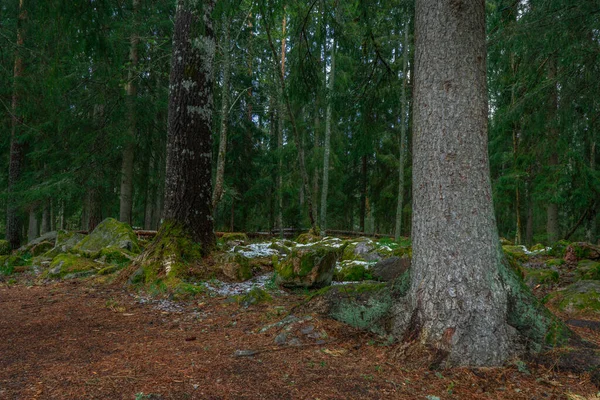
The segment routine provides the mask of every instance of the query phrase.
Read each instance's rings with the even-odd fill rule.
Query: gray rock
[[[234,357],[250,357],[255,355],[258,354],[258,351],[252,350],[236,350],[234,353]]]
[[[402,257],[391,257],[387,259],[382,260],[376,263],[371,269],[371,273],[374,278],[383,281],[391,281],[395,279],[404,273],[410,268],[411,264],[411,260],[407,255]]]
[[[48,232],[35,239],[31,241],[27,244],[23,246],[18,249],[18,253],[23,253],[27,252],[34,247],[39,244],[46,241],[55,243],[57,236],[57,232],[55,231],[51,231],[53,232]]]

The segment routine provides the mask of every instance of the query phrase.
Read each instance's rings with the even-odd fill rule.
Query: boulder
[[[600,262],[589,260],[582,260],[578,262],[577,267],[576,273],[581,279],[588,280],[600,280]]]
[[[225,253],[217,256],[215,259],[216,263],[226,277],[234,281],[245,281],[252,278],[252,268],[249,259],[240,253]]]
[[[57,231],[51,231],[53,232],[48,232],[35,239],[31,241],[27,244],[21,247],[16,251],[20,254],[28,253],[34,247],[39,244],[43,242],[48,242],[55,243],[57,236]]]
[[[285,287],[301,287],[310,288],[321,287],[329,285],[332,281],[336,263],[341,255],[341,248],[337,248],[318,244],[317,245],[297,248],[292,249],[291,253],[280,262],[275,265],[275,271],[277,272],[276,283]]]
[[[582,280],[573,284],[562,290],[552,293],[548,295],[547,302],[555,305],[560,311],[600,314],[600,281],[590,280]]]
[[[520,262],[524,262],[528,260],[529,258],[527,254],[526,253],[526,249],[524,246],[516,245],[506,245],[502,246],[504,253],[510,256],[516,260]]]
[[[49,257],[54,257],[59,254],[68,252],[74,247],[82,240],[85,238],[85,235],[80,233],[69,231],[61,230],[57,232],[57,235],[54,248],[45,254]]]
[[[395,280],[398,277],[406,272],[410,268],[411,264],[411,260],[407,255],[402,257],[393,257],[379,261],[371,268],[371,274],[375,279],[386,282]]]
[[[107,218],[96,227],[93,232],[84,238],[72,248],[73,250],[88,255],[93,255],[100,252],[103,248],[114,247],[124,249],[136,254],[140,254],[140,249],[138,243],[136,234],[131,227],[112,218]]]
[[[368,238],[359,238],[358,241],[354,241],[349,243],[344,247],[342,259],[346,261],[357,260],[365,261],[370,262],[376,262],[385,257],[377,251],[377,246],[375,242]]]
[[[49,267],[42,275],[43,278],[48,278],[52,279],[59,278],[64,278],[66,279],[78,277],[89,276],[95,274],[99,266],[100,265],[89,259],[76,254],[64,253],[66,254],[61,254],[54,258]]]
[[[549,269],[525,268],[521,268],[524,275],[525,282],[531,289],[541,284],[551,284],[558,283],[559,279],[559,275],[557,271]]]
[[[39,256],[47,252],[55,247],[54,242],[44,241],[32,247],[31,247],[29,251],[33,257]]]

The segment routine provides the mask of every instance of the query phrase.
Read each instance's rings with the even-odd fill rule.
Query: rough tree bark
[[[139,37],[135,22],[140,0],[132,0],[134,27],[134,31],[131,35],[130,40],[130,52],[129,59],[130,65],[128,73],[128,80],[126,88],[127,95],[129,124],[127,141],[122,154],[122,164],[120,194],[120,221],[131,224],[133,199],[133,178],[135,149],[136,127],[136,121],[135,98],[137,94],[137,89],[135,81],[136,77],[136,70],[138,62],[138,51]]]
[[[336,40],[333,36],[330,54],[331,61],[329,75],[327,85],[327,94],[326,98],[327,104],[325,126],[323,170],[323,176],[321,198],[321,210],[320,221],[321,229],[325,232],[327,225],[327,203],[329,184],[329,168],[331,145],[331,134],[332,112],[333,94],[335,79],[335,62]]]
[[[277,225],[280,231],[280,237],[283,237],[283,137],[284,111],[283,93],[282,95],[280,87],[277,91],[279,94],[277,114],[278,118],[278,125],[277,129],[278,133],[277,151],[278,157],[278,171],[277,184],[278,200]],[[279,75],[285,76],[286,52],[286,20],[285,7],[284,10],[284,15],[282,19],[282,33],[280,73],[277,71],[275,72]]]
[[[413,172],[413,252],[410,288],[406,297],[397,300],[397,307],[393,322],[396,334],[434,348],[445,365],[489,366],[502,364],[519,349],[517,331],[537,342],[547,341],[551,316],[539,305],[506,264],[498,238],[493,211],[487,145],[487,114],[485,15],[485,1],[437,0],[416,0],[416,43],[414,93]]]
[[[405,173],[404,171],[406,150],[405,148],[408,111],[408,102],[406,92],[408,81],[407,73],[408,71],[408,67],[409,23],[407,22],[404,28],[404,41],[402,46],[403,60],[403,79],[401,97],[401,116],[400,120],[401,126],[401,132],[399,140],[399,147],[400,151],[399,158],[399,181],[397,207],[396,214],[395,237],[396,242],[400,239],[402,227],[402,212],[404,205],[404,195]]]
[[[11,110],[12,114],[11,123],[10,152],[8,181],[7,196],[7,209],[6,240],[9,242],[12,249],[17,249],[20,245],[20,236],[22,223],[19,214],[19,210],[14,193],[15,187],[20,179],[24,161],[25,143],[20,132],[21,128],[21,122],[19,118],[19,80],[23,77],[24,71],[24,67],[22,55],[22,50],[24,42],[24,24],[27,18],[27,13],[24,4],[24,0],[19,0],[19,15],[17,21],[17,52],[15,56],[14,69],[13,73],[15,80],[12,99]]]
[[[558,105],[558,97],[556,85],[556,61],[552,56],[548,63],[548,79],[551,85],[548,107],[548,129],[549,133],[548,142],[552,150],[548,160],[548,167],[553,171],[558,165],[558,154],[556,150],[555,144],[558,139],[558,133],[555,125],[555,121]],[[555,243],[559,238],[558,209],[558,204],[551,200],[547,206],[547,229],[548,243]]]

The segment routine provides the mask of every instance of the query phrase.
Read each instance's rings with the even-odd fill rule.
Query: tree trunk
[[[361,161],[361,192],[360,215],[360,231],[365,233],[365,219],[367,208],[367,156],[363,154]]]
[[[17,249],[20,245],[21,221],[16,197],[14,193],[16,185],[20,179],[23,167],[25,146],[21,132],[21,122],[19,118],[19,92],[20,80],[24,74],[24,68],[22,56],[24,39],[23,26],[27,17],[27,12],[24,6],[24,0],[19,0],[19,15],[17,21],[17,52],[15,56],[14,69],[14,83],[11,108],[12,115],[11,122],[10,153],[7,195],[7,209],[6,240],[9,242],[12,249]]]
[[[192,240],[201,244],[204,252],[211,251],[215,243],[211,205],[212,191],[211,177],[213,84],[212,79],[213,59],[215,50],[212,23],[210,18],[214,5],[212,0],[198,2],[190,0],[178,0],[173,41],[173,54],[171,67],[168,126],[167,161],[165,191],[164,220],[181,226]]]
[[[42,213],[42,218],[40,232],[42,235],[46,233],[51,231],[51,204],[50,200],[44,201],[44,205]]]
[[[550,91],[549,106],[547,118],[548,118],[549,137],[548,143],[552,150],[548,160],[548,166],[553,174],[558,165],[558,154],[555,145],[558,139],[558,133],[555,125],[555,121],[558,105],[558,97],[556,85],[556,60],[552,57],[548,63],[548,78],[552,87]],[[559,238],[558,205],[555,201],[550,200],[547,206],[547,229],[548,243],[555,243]]]
[[[507,322],[507,297],[499,274],[502,253],[497,234],[493,208],[487,147],[487,114],[485,12],[485,1],[416,0],[416,36],[413,156],[413,213],[412,236],[413,243],[410,333],[420,341],[435,348],[446,357],[448,363],[456,365],[500,365],[512,355],[513,338]]]
[[[222,94],[220,135],[215,185],[212,200],[213,211],[216,211],[217,206],[223,195],[224,174],[226,157],[227,143],[227,137],[229,110],[230,73],[231,62],[230,59],[230,29],[228,16],[223,16],[223,22],[224,36],[222,45],[223,59],[223,81]]]
[[[278,174],[277,181],[278,203],[277,225],[280,231],[280,237],[283,238],[283,135],[284,113],[284,107],[283,94],[280,87],[278,90],[279,96],[278,109],[277,113],[278,117],[278,140],[277,144],[278,152]],[[281,69],[281,73],[277,72],[278,75],[285,76],[286,52],[286,22],[285,7],[284,10],[284,15],[282,21],[282,32],[281,55],[281,61],[280,65]]]
[[[526,185],[527,207],[526,224],[525,239],[525,243],[528,247],[533,244],[534,222],[534,210],[533,199],[531,193],[531,183],[528,181]]]
[[[407,21],[404,28],[404,42],[402,46],[403,58],[403,78],[401,100],[401,116],[400,120],[401,128],[401,132],[399,140],[399,147],[400,151],[399,158],[399,180],[398,197],[396,214],[395,237],[396,242],[400,239],[402,227],[402,213],[404,205],[404,194],[405,174],[404,170],[406,149],[405,150],[407,121],[408,115],[408,102],[406,93],[408,65],[408,54],[409,38],[408,34],[409,24]]]
[[[126,88],[127,94],[129,127],[127,141],[124,148],[123,153],[120,194],[120,215],[119,220],[128,224],[132,224],[133,186],[134,158],[135,153],[136,131],[136,109],[135,105],[137,92],[136,82],[136,70],[138,62],[138,51],[139,37],[136,25],[136,16],[139,6],[139,0],[132,0],[133,12],[134,31],[130,38],[130,52],[129,59],[130,65],[128,73],[128,80]]]
[[[29,211],[29,220],[27,238],[28,236],[28,242],[30,242],[35,239],[39,236],[39,232],[38,229],[39,223],[37,217],[36,209],[32,207]]]
[[[323,177],[321,197],[321,208],[320,223],[322,231],[326,231],[327,225],[327,204],[329,184],[329,168],[331,145],[331,134],[332,112],[333,94],[335,79],[335,62],[336,40],[333,36],[332,41],[330,57],[331,61],[329,75],[327,85],[327,96],[326,98],[327,104],[325,126],[324,148],[323,171]]]
[[[147,169],[148,167],[148,172],[145,203],[144,224],[144,230],[151,230],[152,226],[153,216],[155,212],[154,207],[154,200],[156,197],[156,186],[157,186],[156,182],[151,182],[150,178],[150,174],[154,175],[156,162],[151,150],[148,155],[149,159]]]

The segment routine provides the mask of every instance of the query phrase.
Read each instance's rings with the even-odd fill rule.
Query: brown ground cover
[[[274,339],[284,328],[273,328],[261,333],[261,328],[281,320],[304,298],[301,294],[278,296],[270,303],[245,308],[227,299],[207,296],[179,306],[168,302],[141,302],[129,292],[97,284],[90,280],[30,286],[23,282],[9,285],[0,282],[0,399],[364,399],[594,399],[598,389],[591,383],[589,374],[558,370],[558,363],[518,365],[494,369],[460,369],[433,371],[427,368],[427,356],[404,351],[402,346],[385,344],[382,339],[317,316],[296,326],[291,334],[301,339],[294,345],[276,345]],[[573,328],[586,339],[600,345],[599,333],[594,325]],[[320,333],[322,342],[307,338],[308,331]],[[239,356],[239,350],[256,352],[250,356]]]

